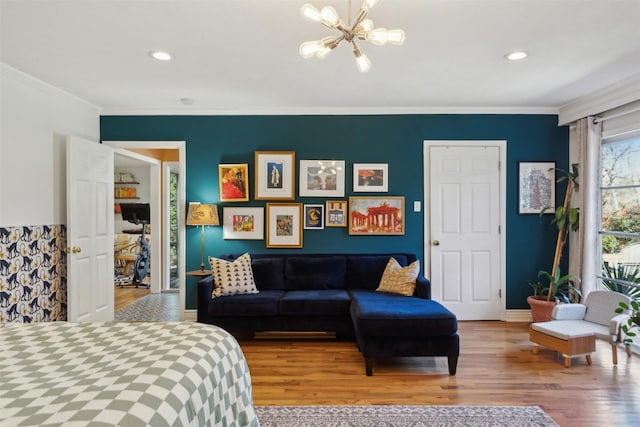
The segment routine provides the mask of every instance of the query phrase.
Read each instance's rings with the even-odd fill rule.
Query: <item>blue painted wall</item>
[[[507,235],[506,305],[508,309],[528,308],[525,298],[531,293],[527,281],[535,278],[538,270],[551,268],[556,234],[546,218],[542,220],[536,215],[517,215],[517,161],[555,161],[560,166],[568,163],[568,127],[557,127],[557,115],[386,115],[378,116],[101,116],[101,139],[106,140],[186,140],[186,201],[219,203],[217,168],[219,163],[249,163],[251,202],[228,204],[234,206],[264,206],[265,202],[254,202],[253,174],[254,151],[296,151],[296,161],[308,159],[333,159],[346,161],[345,198],[352,194],[352,163],[389,163],[389,195],[406,196],[405,236],[349,236],[346,228],[329,228],[304,231],[303,248],[298,250],[272,249],[268,251],[300,251],[310,253],[342,252],[363,253],[404,251],[416,253],[423,260],[423,212],[414,214],[412,201],[423,199],[423,140],[507,140],[507,223],[505,228]],[[206,255],[248,251],[256,253],[267,252],[264,241],[223,240],[221,227],[207,227],[206,231]],[[187,227],[187,270],[199,269],[201,255],[199,227]],[[195,309],[195,278],[188,277],[186,308]],[[296,198],[297,202],[310,203],[325,202],[319,198]],[[564,189],[558,187],[557,192],[559,204]]]

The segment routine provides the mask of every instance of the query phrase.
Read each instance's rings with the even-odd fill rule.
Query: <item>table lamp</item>
[[[217,207],[215,204],[203,204],[195,202],[189,204],[187,219],[187,225],[198,225],[202,226],[201,242],[202,244],[201,272],[205,270],[204,265],[204,225],[211,225],[216,226],[220,225]]]

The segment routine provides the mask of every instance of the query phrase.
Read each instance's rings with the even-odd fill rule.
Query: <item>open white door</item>
[[[67,143],[67,280],[68,320],[74,322],[112,321],[114,317],[114,262],[113,249],[114,233],[113,152],[112,148],[81,138],[71,136]]]

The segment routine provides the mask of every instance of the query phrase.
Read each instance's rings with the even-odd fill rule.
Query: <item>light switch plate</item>
[[[420,212],[421,210],[421,202],[419,201],[414,201],[414,212]]]

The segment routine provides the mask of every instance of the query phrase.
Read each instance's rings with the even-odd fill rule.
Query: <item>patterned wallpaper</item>
[[[38,225],[30,226],[0,228],[0,323],[7,322],[29,323],[34,322],[62,321],[67,319],[66,253],[62,250],[66,247],[66,225]]]

